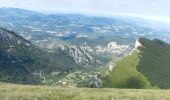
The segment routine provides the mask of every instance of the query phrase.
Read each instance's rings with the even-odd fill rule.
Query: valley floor
[[[0,100],[170,100],[170,90],[148,90],[124,89],[109,89],[103,88],[99,89],[81,88],[64,88],[44,86],[38,86],[20,85],[10,84],[0,83]]]

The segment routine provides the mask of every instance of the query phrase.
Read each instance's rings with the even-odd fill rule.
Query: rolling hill
[[[153,40],[151,40],[144,38],[140,38],[136,43],[136,49],[132,54],[117,62],[116,66],[113,67],[112,71],[109,71],[109,76],[108,74],[104,80],[104,84],[103,87],[107,87],[126,88],[154,88],[152,87],[161,88],[170,88],[170,45],[162,41],[157,39]]]

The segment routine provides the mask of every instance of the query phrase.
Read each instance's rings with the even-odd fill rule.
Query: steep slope
[[[7,82],[17,83],[28,84],[42,84],[55,83],[62,79],[63,78],[68,74],[81,69],[81,66],[77,65],[73,57],[70,56],[61,50],[57,50],[54,52],[50,52],[44,49],[37,47],[14,32],[7,30],[3,28],[0,28],[0,77],[0,81]]]
[[[150,84],[144,75],[137,70],[137,65],[138,65],[140,61],[139,57],[139,53],[138,52],[134,52],[132,55],[125,58],[120,61],[118,61],[115,67],[114,66],[112,70],[109,70],[109,74],[103,81],[103,87],[107,87],[124,88],[149,88],[150,86]]]
[[[162,41],[156,39],[154,40],[149,40],[144,38],[140,38],[137,42],[136,49],[131,55],[125,58],[118,62],[117,61],[117,65],[113,68],[113,71],[109,71],[109,75],[104,79],[104,87],[109,87],[128,88],[149,88],[153,87],[164,88],[170,88],[170,45],[169,45]]]
[[[143,39],[139,39],[139,41],[142,45],[142,47],[139,47],[141,58],[140,57],[140,62],[137,67],[138,70],[146,76],[153,86],[156,86],[162,88],[170,88],[170,45],[162,41],[156,39],[152,41],[142,38]]]
[[[0,65],[0,80],[2,81],[22,83],[38,83],[39,79],[36,78],[31,74],[34,69],[34,60],[32,57],[35,53],[36,55],[40,54],[40,51],[35,48],[30,42],[24,39],[18,35],[13,32],[7,30],[2,28],[0,28]]]

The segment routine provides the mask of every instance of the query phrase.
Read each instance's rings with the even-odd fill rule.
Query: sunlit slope
[[[118,62],[117,63],[115,67],[114,67],[112,71],[109,71],[109,75],[104,79],[103,87],[107,87],[124,88],[148,88],[150,87],[150,83],[147,81],[146,77],[142,76],[144,75],[138,71],[137,68],[136,68],[139,63],[140,59],[139,58],[139,54],[138,52],[134,52],[132,55],[125,58]]]
[[[169,45],[162,41],[156,39],[154,40],[149,40],[144,38],[140,38],[139,41],[142,46],[139,46],[137,51],[134,51],[134,53],[118,62],[117,61],[117,65],[114,68],[112,72],[111,70],[109,74],[104,80],[104,87],[109,87],[128,88],[149,88],[153,87],[164,88],[170,88],[170,45]]]

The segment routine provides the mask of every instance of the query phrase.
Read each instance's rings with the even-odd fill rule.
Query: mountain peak
[[[20,36],[14,32],[10,31],[0,27],[0,38],[1,42],[4,42],[10,45],[11,44],[12,45],[23,44],[27,46],[33,45],[31,44],[32,43],[28,41]]]
[[[140,38],[136,40],[135,45],[135,49],[137,49],[137,48],[142,46],[142,44],[140,42]]]

